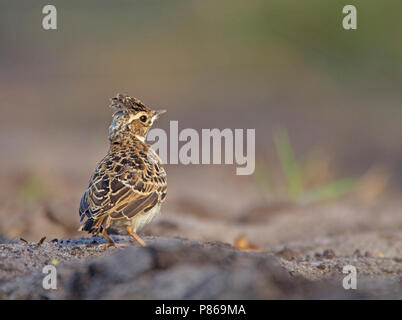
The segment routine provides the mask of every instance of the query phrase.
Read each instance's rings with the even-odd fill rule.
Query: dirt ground
[[[272,205],[262,202],[252,208],[249,194],[253,194],[253,185],[242,184],[243,191],[230,207],[216,206],[216,216],[210,206],[219,202],[210,194],[210,205],[200,203],[190,196],[177,198],[174,189],[171,202],[161,216],[142,233],[149,246],[143,249],[124,236],[114,236],[117,241],[129,244],[129,248],[121,249],[113,248],[103,249],[98,246],[105,240],[101,238],[83,238],[84,234],[75,231],[78,224],[78,215],[67,214],[76,203],[71,203],[64,208],[43,202],[34,205],[30,204],[31,216],[26,216],[26,211],[20,209],[21,214],[29,224],[23,240],[13,234],[21,223],[17,214],[8,219],[3,216],[2,232],[5,236],[0,240],[0,296],[4,299],[142,299],[162,298],[187,299],[193,298],[212,299],[322,299],[401,298],[402,246],[402,217],[400,213],[401,201],[396,197],[386,199],[374,204],[363,204],[352,197],[338,201],[316,205]],[[49,290],[42,289],[42,267],[54,263],[58,272],[58,290]],[[342,286],[343,268],[346,264],[357,268],[357,290],[344,290]],[[37,242],[44,236],[48,237],[41,245]],[[236,185],[230,190],[221,189],[222,193],[234,191]],[[253,247],[257,252],[248,251]]]
[[[314,252],[312,243],[296,244],[279,251],[269,252],[246,252],[233,249],[230,245],[217,242],[206,242],[202,243],[179,238],[145,237],[149,247],[143,248],[133,243],[125,249],[100,249],[98,244],[104,241],[99,238],[91,239],[87,238],[56,240],[39,244],[33,243],[0,243],[1,252],[0,295],[2,299],[327,299],[400,298],[401,286],[398,276],[401,270],[401,258],[380,258],[356,253],[351,256],[336,256],[332,250],[328,249],[311,257],[300,252]],[[345,264],[355,265],[358,271],[357,290],[344,290],[342,286],[342,269]],[[54,264],[57,269],[57,289],[43,290],[42,283],[44,276],[42,272],[43,265]],[[129,239],[123,236],[115,238],[120,242],[130,243]],[[326,240],[327,247],[331,247],[331,239]]]

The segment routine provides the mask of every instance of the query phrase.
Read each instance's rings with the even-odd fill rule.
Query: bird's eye
[[[141,116],[140,119],[143,123],[144,122],[147,120],[147,117],[145,116]]]

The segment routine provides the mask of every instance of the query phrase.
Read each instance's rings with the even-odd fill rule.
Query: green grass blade
[[[340,179],[321,186],[319,186],[311,190],[306,197],[309,202],[319,202],[331,200],[338,198],[353,191],[356,184],[356,179],[352,178],[343,178],[345,179]]]
[[[288,135],[284,129],[278,129],[274,131],[274,140],[281,167],[284,173],[286,178],[289,195],[292,199],[297,200],[302,196],[304,191],[301,172],[298,164],[295,158],[293,150]]]

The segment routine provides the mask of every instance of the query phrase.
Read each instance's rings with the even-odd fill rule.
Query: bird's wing
[[[83,221],[84,216],[96,220],[108,215],[113,219],[127,218],[131,218],[139,213],[146,212],[152,208],[158,201],[164,201],[166,194],[166,173],[159,162],[150,162],[147,157],[137,157],[130,160],[122,161],[116,163],[105,158],[98,166],[90,180],[89,185],[82,198],[79,212]]]

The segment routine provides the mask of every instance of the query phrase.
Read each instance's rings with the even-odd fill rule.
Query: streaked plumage
[[[137,231],[150,222],[159,212],[161,204],[166,198],[167,190],[167,184],[166,173],[157,154],[144,142],[147,134],[153,123],[162,112],[154,111],[148,108],[137,99],[120,94],[112,100],[111,107],[116,108],[109,130],[110,149],[106,156],[99,163],[90,179],[89,185],[82,197],[79,210],[82,225],[79,230],[84,230],[94,234],[100,234],[106,238],[110,244],[114,244],[112,240],[107,234],[107,229],[111,227],[119,229],[123,228],[140,243],[144,245],[143,241],[136,235]]]

